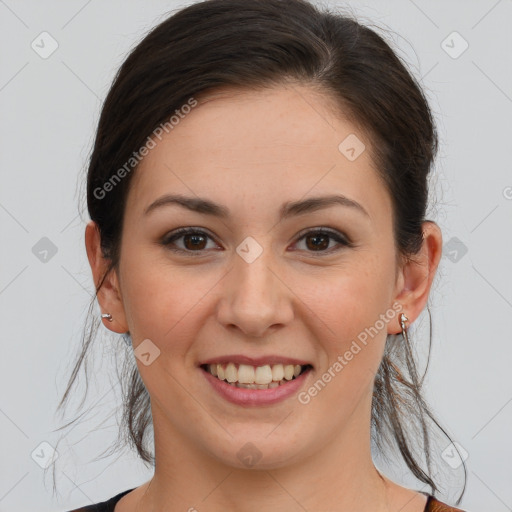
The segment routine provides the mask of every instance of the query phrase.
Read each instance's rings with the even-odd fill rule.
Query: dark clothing
[[[103,502],[87,506],[70,512],[114,512],[115,505],[124,495],[135,489],[130,489],[120,493],[108,500]],[[431,495],[428,495],[428,498],[424,512],[465,512],[460,509],[449,506],[444,503],[439,501]]]
[[[116,504],[124,495],[128,493],[135,489],[130,489],[120,493],[106,501],[84,507],[70,512],[113,512]]]

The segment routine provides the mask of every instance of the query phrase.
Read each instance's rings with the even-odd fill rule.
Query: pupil
[[[199,248],[197,243],[198,239],[203,239],[204,241],[204,237],[200,235],[186,235],[185,238],[185,245],[189,250],[191,247],[188,246],[187,241],[189,241],[194,238],[194,242],[192,244],[192,248]],[[201,243],[200,241],[199,244]]]
[[[318,241],[318,239],[324,239],[324,241],[323,245],[322,243],[320,244],[314,243],[312,247],[315,248],[324,248],[328,247],[328,241],[327,239],[328,237],[324,235],[319,235],[315,236],[311,236],[307,238],[310,240],[312,239]],[[326,240],[327,242],[326,244],[325,242]]]

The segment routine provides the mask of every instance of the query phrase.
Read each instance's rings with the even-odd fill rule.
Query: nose
[[[234,265],[229,273],[225,277],[224,286],[217,310],[218,321],[227,329],[238,329],[248,337],[262,338],[290,323],[293,318],[293,293],[279,272],[273,269],[276,265],[263,256],[266,252],[265,250],[262,255],[254,261],[249,263],[237,256]]]

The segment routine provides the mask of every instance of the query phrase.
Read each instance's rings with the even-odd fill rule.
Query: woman
[[[381,36],[350,17],[322,11],[303,0],[212,0],[185,7],[152,30],[125,60],[104,103],[88,173],[88,209],[91,218],[84,237],[105,327],[127,339],[135,355],[124,426],[142,459],[155,464],[154,478],[103,503],[79,509],[124,512],[160,511],[333,510],[413,512],[458,510],[433,497],[438,485],[431,476],[428,416],[437,424],[422,397],[407,330],[425,308],[441,255],[442,235],[436,223],[425,219],[429,174],[437,148],[437,137],[428,103],[415,80]],[[430,487],[432,494],[403,487],[378,471],[372,459],[371,440],[382,450],[395,442],[411,473]],[[422,441],[428,465],[425,472],[411,448]],[[418,421],[424,438],[411,440],[405,424]],[[144,444],[150,425],[154,431],[154,456]]]

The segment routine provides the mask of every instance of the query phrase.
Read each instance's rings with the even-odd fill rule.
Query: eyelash
[[[190,254],[199,253],[198,256],[206,250],[191,251],[193,250],[174,248],[170,247],[175,241],[187,235],[197,235],[214,240],[209,234],[197,228],[180,228],[161,239],[161,244],[173,251],[173,252]],[[326,235],[337,242],[342,246],[349,247],[353,247],[354,245],[349,239],[337,231],[325,227],[315,228],[299,234],[298,243],[309,235],[314,234]],[[318,251],[308,251],[313,254],[317,253],[321,255],[336,252],[342,248],[340,247],[337,248]]]

